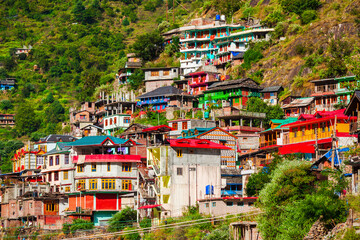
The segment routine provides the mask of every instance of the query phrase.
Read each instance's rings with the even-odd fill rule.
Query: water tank
[[[213,196],[214,192],[214,186],[212,185],[206,185],[206,190],[205,188],[206,192],[205,190],[206,194],[207,195],[208,195],[212,194]]]
[[[218,20],[216,21],[220,20],[220,15],[216,15],[215,20]]]
[[[225,21],[225,15],[221,15],[220,19],[221,21]]]

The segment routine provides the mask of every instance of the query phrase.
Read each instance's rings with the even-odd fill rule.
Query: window
[[[69,164],[69,155],[65,155],[64,158],[64,164]]]
[[[122,190],[131,190],[131,180],[122,180]]]
[[[55,158],[55,165],[59,165],[60,164],[60,160],[59,155],[56,155]]]
[[[111,166],[109,161],[107,164],[107,171],[110,172],[111,170]]]
[[[113,119],[111,117],[110,119],[110,125],[114,124],[113,123]]]
[[[244,202],[239,202],[238,201],[237,206],[244,206]]]
[[[176,150],[177,154],[177,157],[182,157],[183,156],[182,151],[182,149],[178,149]]]
[[[79,173],[84,172],[84,165],[78,165],[77,168],[77,172]]]
[[[41,156],[37,156],[37,165],[43,165],[43,158],[45,157]]]
[[[48,176],[48,180],[49,182],[52,181],[52,173],[49,173]]]
[[[151,71],[151,76],[159,76],[159,71]]]
[[[105,122],[105,126],[109,125],[108,124],[108,120],[106,118]]]
[[[209,207],[209,203],[205,203],[205,207],[208,208]]]
[[[216,207],[216,202],[212,202],[212,207]]]
[[[114,117],[114,124],[118,123],[117,122],[117,117]]]
[[[29,203],[29,208],[32,208],[33,204],[31,203]]]
[[[131,163],[122,163],[122,171],[125,172],[131,172]]]
[[[65,192],[70,192],[70,187],[68,186],[66,187],[65,188]]]
[[[96,172],[96,163],[93,163],[91,166],[91,172]]]
[[[130,118],[129,117],[125,117],[124,119],[124,123],[130,123]]]
[[[59,180],[59,176],[58,172],[54,172],[54,181],[58,181]]]
[[[97,190],[97,179],[90,179],[89,182],[89,189],[92,190]]]
[[[68,180],[68,171],[64,171],[63,174],[63,180]]]
[[[53,166],[53,156],[50,156],[49,159],[49,166]]]
[[[177,122],[173,122],[172,124],[172,128],[176,130],[178,129],[178,123]]]
[[[183,168],[177,168],[177,175],[183,175]]]
[[[59,211],[58,210],[58,205],[54,203],[46,203],[45,206],[46,211],[51,212]]]
[[[163,76],[168,76],[170,74],[169,70],[165,70],[164,72],[163,70]]]
[[[226,205],[229,206],[233,206],[233,202],[226,202]]]
[[[78,180],[77,186],[77,190],[85,190],[86,189],[85,180]]]
[[[226,140],[220,140],[219,143],[224,146],[226,146]]]
[[[182,122],[182,129],[185,130],[187,129],[187,122],[185,121],[186,122]]]
[[[102,179],[102,189],[115,189],[115,179]]]

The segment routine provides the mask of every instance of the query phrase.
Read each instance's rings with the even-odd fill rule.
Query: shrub
[[[136,210],[129,208],[131,207],[127,207],[122,210],[122,211],[115,214],[109,221],[108,231],[115,232],[123,230],[125,227],[130,226],[131,226],[133,222],[135,222],[137,218],[137,214]]]
[[[276,9],[270,13],[264,20],[264,23],[270,27],[273,27],[277,25],[277,23],[278,23],[285,20],[285,16],[281,10],[282,9]]]
[[[296,54],[300,55],[304,55],[306,52],[306,47],[301,43],[300,43],[295,46],[295,50]]]
[[[291,34],[295,34],[299,33],[302,29],[302,27],[298,24],[291,24],[289,27],[289,31]]]
[[[304,11],[309,10],[314,10],[318,9],[321,5],[320,0],[281,0],[280,3],[283,8],[287,11],[289,12],[293,12],[299,15],[301,15]]]
[[[285,36],[286,30],[285,23],[281,22],[279,22],[274,29],[274,32],[272,33],[272,37],[276,39],[281,37]]]
[[[302,24],[307,24],[311,22],[317,18],[317,12],[314,10],[308,10],[304,11],[301,15],[301,20]]]

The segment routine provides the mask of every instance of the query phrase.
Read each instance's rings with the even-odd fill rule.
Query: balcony
[[[275,146],[273,147],[277,146],[277,141],[275,140],[271,141],[268,141],[260,143],[260,148],[264,148],[272,146]]]
[[[162,99],[159,99],[145,100],[137,102],[138,107],[139,106],[144,105],[149,105],[162,104],[166,103],[170,101],[170,98],[166,98]]]

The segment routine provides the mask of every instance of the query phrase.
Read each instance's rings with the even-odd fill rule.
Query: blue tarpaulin
[[[234,57],[238,55],[239,54],[241,53],[239,52],[237,52],[231,51],[231,53]]]

